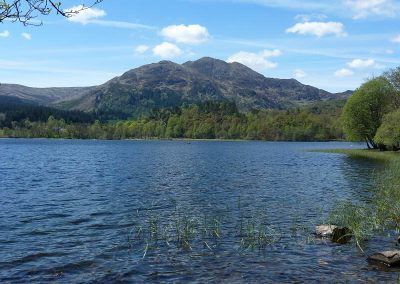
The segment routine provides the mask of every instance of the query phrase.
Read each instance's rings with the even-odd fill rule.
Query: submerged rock
[[[368,261],[374,262],[378,262],[386,265],[390,267],[393,266],[400,266],[400,250],[394,250],[390,251],[387,251],[376,253],[368,257]]]
[[[320,238],[330,238],[332,242],[338,243],[340,244],[344,244],[351,240],[351,234],[350,236],[351,231],[348,228],[344,227],[340,227],[333,225],[318,225],[320,226],[316,226],[316,230],[315,235]]]

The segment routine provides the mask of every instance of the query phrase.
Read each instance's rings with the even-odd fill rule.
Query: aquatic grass
[[[243,235],[241,237],[240,244],[242,248],[246,250],[258,248],[259,249],[264,249],[269,246],[277,242],[282,238],[282,234],[276,229],[271,226],[266,226],[262,224],[257,223],[253,221],[249,221],[245,227],[246,228]]]
[[[371,237],[376,230],[380,228],[379,220],[373,210],[365,205],[358,205],[348,201],[342,201],[337,204],[332,211],[329,217],[329,224],[335,224],[349,229],[349,233],[341,238],[344,238],[350,236],[354,237],[354,240],[359,249],[363,251],[362,246],[364,241]]]
[[[332,211],[329,218],[329,223],[349,228],[356,244],[362,251],[364,242],[377,234],[381,234],[393,231],[400,231],[400,154],[396,152],[385,152],[366,150],[334,150],[333,153],[343,153],[355,158],[367,158],[386,162],[387,164],[382,174],[376,178],[373,196],[369,202],[363,203],[356,203],[348,201],[342,201],[337,204]]]
[[[267,222],[266,214],[259,212],[252,214],[241,212],[231,215],[229,210],[223,210],[217,214],[205,214],[198,216],[192,212],[190,214],[184,210],[176,208],[174,212],[166,213],[159,210],[147,210],[144,216],[137,211],[137,224],[130,230],[128,238],[131,248],[138,248],[144,258],[151,251],[174,247],[188,252],[201,251],[216,252],[220,245],[231,245],[235,248],[239,248],[239,252],[256,249],[263,250],[273,245],[281,240],[283,234],[279,230]]]
[[[338,154],[344,154],[352,158],[368,159],[372,159],[378,161],[386,162],[390,162],[395,161],[400,159],[400,152],[384,151],[377,150],[355,149],[320,149],[316,150],[311,150],[311,152],[327,153]]]

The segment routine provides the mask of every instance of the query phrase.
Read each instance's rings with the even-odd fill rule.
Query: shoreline
[[[318,149],[316,150],[311,151],[314,152],[327,153],[336,154],[342,154],[352,158],[357,158],[370,159],[379,161],[390,162],[395,162],[395,161],[400,159],[400,151],[397,152],[393,151],[384,151],[369,149]]]
[[[211,139],[180,138],[137,138],[115,139],[103,139],[81,138],[58,138],[36,137],[12,137],[0,136],[0,140],[3,139],[16,139],[39,140],[81,140],[104,141],[170,141],[193,142],[279,142],[286,143],[290,142],[297,143],[318,143],[341,142],[350,142],[352,141],[340,140],[326,140],[322,141],[320,140],[310,141],[300,140],[296,141],[290,140],[265,140],[243,139],[223,139],[219,138]]]

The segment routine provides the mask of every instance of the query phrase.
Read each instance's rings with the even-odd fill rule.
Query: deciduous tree
[[[375,136],[378,129],[381,125],[383,116],[391,111],[395,108],[398,97],[392,84],[385,77],[377,77],[366,82],[350,97],[345,106],[342,114],[344,130],[348,138],[349,139],[355,141],[366,141],[369,148],[379,148],[380,145],[374,139]]]

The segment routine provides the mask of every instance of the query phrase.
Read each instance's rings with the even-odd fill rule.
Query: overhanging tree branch
[[[41,25],[43,22],[34,20],[41,15],[48,15],[54,13],[62,16],[67,18],[75,15],[102,2],[104,0],[91,0],[90,4],[82,4],[78,6],[72,10],[66,10],[62,8],[62,3],[51,0],[0,0],[0,23],[8,20],[12,22],[19,22],[25,25]]]

